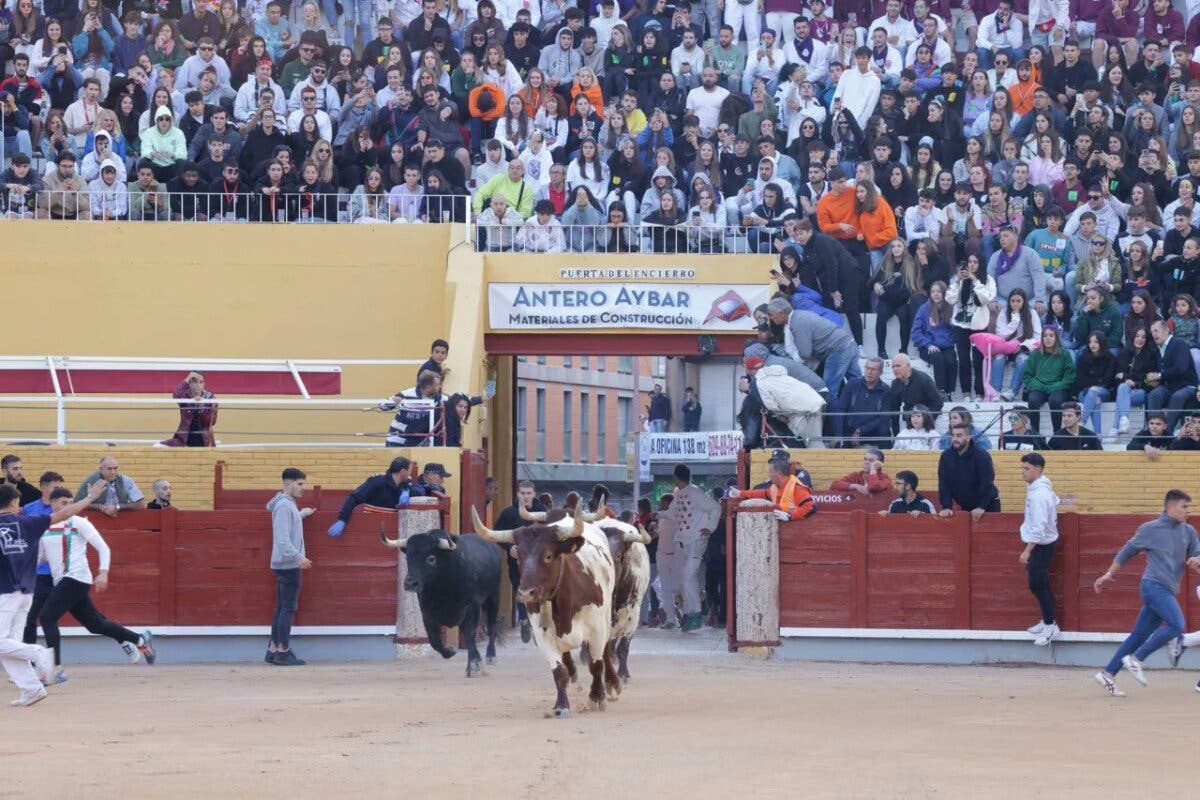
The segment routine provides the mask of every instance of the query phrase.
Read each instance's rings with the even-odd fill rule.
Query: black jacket
[[[648,419],[653,420],[665,420],[669,422],[672,416],[671,406],[669,397],[664,393],[651,395],[648,411]]]
[[[1196,386],[1198,381],[1195,368],[1188,345],[1182,339],[1173,336],[1168,342],[1166,347],[1162,354],[1161,379],[1161,385],[1167,389],[1173,392],[1188,386]]]
[[[411,497],[424,496],[425,493],[421,487],[408,479],[397,485],[390,475],[385,474],[372,476],[349,494],[337,518],[343,522],[348,521],[356,506],[360,504],[366,504],[386,508],[395,508],[399,503],[402,493],[407,491]]]
[[[998,491],[994,481],[994,467],[990,454],[972,442],[961,455],[955,448],[951,447],[942,452],[938,468],[938,485],[939,503],[943,509],[951,508],[955,502],[965,512],[977,508],[986,508],[999,500]]]
[[[19,503],[23,506],[40,499],[42,495],[37,486],[31,484],[27,481],[23,480],[15,484],[7,479],[0,478],[0,483],[8,483],[15,486],[19,493]]]
[[[1102,450],[1102,446],[1098,436],[1090,429],[1080,426],[1078,435],[1071,434],[1064,428],[1059,430],[1051,437],[1048,443],[1048,450]]]
[[[1107,348],[1102,348],[1100,356],[1095,356],[1087,348],[1080,354],[1076,362],[1076,378],[1074,390],[1076,395],[1094,386],[1111,389],[1113,385],[1116,368],[1116,361]]]
[[[1122,382],[1126,380],[1132,380],[1135,384],[1134,388],[1145,388],[1144,383],[1147,373],[1159,371],[1160,367],[1160,359],[1157,347],[1152,341],[1139,351],[1135,351],[1130,344],[1126,346],[1116,360],[1114,374],[1115,382]]]
[[[514,503],[502,511],[493,524],[494,529],[499,530],[513,530],[523,526],[527,523],[521,519],[517,505]],[[535,497],[530,506],[530,511],[535,512],[544,512],[549,510]]]
[[[907,385],[898,379],[893,380],[891,387],[891,399],[893,411],[911,410],[917,405],[923,405],[936,415],[943,408],[943,398],[934,381],[929,375],[914,369],[911,373]],[[900,429],[900,416],[895,414],[892,418],[893,434],[898,434]]]
[[[1130,441],[1126,448],[1127,451],[1138,451],[1143,450],[1145,446],[1149,445],[1159,449],[1168,449],[1175,439],[1169,434],[1158,436],[1152,435],[1148,428],[1144,428],[1135,435]]]

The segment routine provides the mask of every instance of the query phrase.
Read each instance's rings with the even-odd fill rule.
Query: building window
[[[665,356],[655,356],[654,371],[654,376],[657,378],[665,378],[667,360]]]
[[[618,397],[617,404],[618,461],[625,462],[630,445],[629,436],[632,399],[628,397]]]
[[[569,355],[562,356],[562,366],[565,368],[571,368],[573,361],[573,357]]]
[[[588,462],[590,455],[590,444],[589,440],[590,432],[590,416],[589,395],[586,393],[580,393],[580,462]]]
[[[633,357],[627,356],[619,356],[617,360],[617,372],[625,374],[631,374],[633,370]]]
[[[607,357],[603,356],[598,356],[596,360],[596,370],[602,372],[606,370],[606,365]]]
[[[572,393],[569,391],[563,391],[563,430],[562,461],[566,462],[571,460],[572,448]]]
[[[539,365],[545,365],[547,362],[547,357],[544,355],[537,355],[536,358],[536,363]]]
[[[580,356],[580,368],[585,370],[590,369],[590,356]]]
[[[527,419],[526,406],[526,387],[518,387],[517,394],[516,409],[517,442],[516,449],[517,455],[519,460],[526,460],[528,455],[526,449],[526,423]]]
[[[596,459],[598,463],[606,463],[607,456],[606,441],[606,414],[607,396],[598,394],[597,399],[596,426],[597,437],[596,446]]]
[[[536,401],[536,439],[535,443],[536,451],[536,461],[545,461],[545,424],[546,418],[545,393],[544,389],[539,388],[536,391],[535,403]]]

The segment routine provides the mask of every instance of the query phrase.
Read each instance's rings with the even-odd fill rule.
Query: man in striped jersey
[[[49,676],[48,684],[61,683],[65,678],[61,670],[59,620],[68,612],[91,633],[106,636],[117,641],[134,664],[143,656],[148,664],[153,664],[156,658],[151,631],[146,630],[140,635],[108,619],[95,606],[89,595],[94,584],[97,594],[107,590],[111,550],[93,524],[84,517],[72,516],[51,526],[41,540],[41,557],[49,564],[54,586],[38,617],[48,646],[55,651],[55,674]],[[50,506],[56,512],[71,503],[72,494],[67,488],[57,488],[50,493]],[[94,580],[87,559],[87,549],[90,544],[99,554],[99,570]]]

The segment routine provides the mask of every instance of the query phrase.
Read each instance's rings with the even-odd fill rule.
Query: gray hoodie
[[[574,47],[574,35],[569,27],[564,26],[558,30],[550,44],[542,48],[539,59],[538,67],[544,72],[547,80],[556,79],[562,84],[569,88],[574,79],[576,73],[583,64],[583,60],[579,53]],[[564,50],[560,44],[560,37],[565,33],[571,40],[571,45]]]
[[[305,556],[302,518],[294,499],[280,491],[265,506],[271,512],[273,541],[271,560],[271,569],[295,569],[299,567],[299,560]]]
[[[685,195],[676,186],[676,176],[667,168],[663,166],[658,166],[652,175],[650,185],[643,195],[639,209],[639,217],[643,219],[661,208],[661,193],[655,184],[655,179],[663,177],[669,180],[668,187],[676,197],[676,207],[686,212],[687,206]]]
[[[1122,566],[1139,553],[1146,552],[1147,560],[1142,579],[1156,582],[1168,589],[1174,594],[1178,592],[1186,563],[1186,559],[1200,555],[1200,540],[1195,529],[1189,524],[1176,522],[1164,513],[1157,519],[1139,526],[1135,534],[1121,549],[1115,557],[1115,562]]]

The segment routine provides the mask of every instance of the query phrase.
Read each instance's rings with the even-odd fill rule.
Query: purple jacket
[[[1114,44],[1119,38],[1133,38],[1137,36],[1139,25],[1139,18],[1132,10],[1127,8],[1123,17],[1116,17],[1110,6],[1100,17],[1097,23],[1096,37]]]

